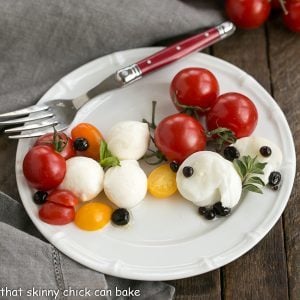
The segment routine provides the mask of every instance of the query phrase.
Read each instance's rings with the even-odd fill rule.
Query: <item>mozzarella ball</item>
[[[249,136],[251,137],[246,137],[239,139],[233,144],[231,146],[235,147],[240,153],[240,158],[243,156],[257,157],[257,161],[268,164],[263,168],[264,175],[257,175],[263,180],[265,184],[267,184],[270,173],[274,171],[278,171],[281,165],[282,161],[282,153],[279,147],[269,140],[261,137]],[[271,154],[268,156],[263,156],[260,151],[260,149],[265,146],[269,147],[271,150]]]
[[[149,144],[150,136],[148,125],[146,123],[135,121],[124,121],[116,124],[111,128],[107,136],[106,141],[108,145],[108,148],[114,156],[116,156],[121,160],[138,160],[143,157],[147,150]]]
[[[178,189],[181,195],[188,200],[193,202],[196,206],[210,206],[217,202],[221,201],[224,207],[233,208],[239,201],[241,196],[242,188],[241,180],[232,163],[223,158],[222,156],[214,152],[208,151],[201,151],[193,154],[186,159],[181,165],[177,173],[176,180]],[[187,175],[187,170],[191,171]]]
[[[66,189],[71,191],[82,201],[87,201],[92,199],[96,197],[103,189],[104,172],[102,168],[99,163],[94,160],[90,158],[77,156],[79,157],[72,157],[66,161],[66,173],[64,178],[60,186],[61,189]]]
[[[147,177],[143,170],[140,167],[137,161],[133,160],[124,160],[120,162],[120,166],[110,167],[105,174],[104,181],[104,191],[107,197],[116,205],[121,208],[131,208],[135,206],[141,202],[144,198],[147,192]]]

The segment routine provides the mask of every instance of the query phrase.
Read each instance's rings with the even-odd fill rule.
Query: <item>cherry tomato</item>
[[[69,207],[73,207],[77,205],[79,201],[78,199],[71,191],[61,189],[63,190],[54,190],[48,195],[47,200],[47,201],[65,206]]]
[[[177,190],[176,179],[176,173],[172,171],[169,165],[167,163],[156,168],[149,174],[148,179],[148,190],[151,195],[157,198],[165,198],[169,197],[174,194]]]
[[[253,29],[258,27],[262,25],[267,19],[270,13],[271,7],[269,0],[226,0],[225,7],[226,13],[230,20],[235,23],[238,27],[246,29]]]
[[[68,159],[76,155],[76,153],[73,147],[73,143],[72,139],[65,134],[63,133],[57,133],[59,139],[58,143],[63,143],[63,145],[59,145],[55,144],[54,138],[54,134],[52,133],[48,133],[38,138],[34,146],[39,145],[48,145],[52,147],[52,149],[59,153],[60,155],[66,159]],[[61,151],[60,147],[64,147]]]
[[[92,202],[84,205],[80,207],[75,216],[75,224],[80,228],[84,230],[92,231],[97,230],[103,227],[110,221],[112,213],[112,208],[105,204],[97,202]]]
[[[207,115],[207,126],[210,131],[219,127],[224,127],[230,129],[235,135],[238,138],[249,136],[254,130],[257,124],[258,116],[257,110],[253,102],[247,97],[241,94],[237,93],[225,93],[227,94],[220,95],[217,102]]]
[[[171,115],[162,120],[158,125],[155,131],[154,137],[155,143],[159,150],[165,155],[168,160],[173,161],[180,163],[190,155],[195,152],[200,151],[204,149],[206,145],[206,138],[204,130],[201,124],[194,118],[188,115],[181,113]]]
[[[286,8],[288,13],[283,15],[283,19],[284,23],[288,29],[289,28],[292,31],[296,32],[300,32],[300,1],[294,0],[289,0],[291,1],[287,1],[285,5]]]
[[[74,207],[67,207],[56,203],[50,202],[45,202],[41,207],[39,211],[39,218],[43,221],[49,224],[56,225],[64,225],[69,223],[73,221],[75,216],[75,211]]]
[[[171,83],[170,90],[170,94],[173,102],[179,111],[183,111],[185,106],[190,106],[200,108],[199,112],[204,112],[208,110],[213,106],[217,99],[219,92],[219,85],[217,80],[215,76],[209,70],[202,68],[186,68],[177,73],[173,79]]]
[[[51,147],[42,145],[32,147],[29,151],[25,156],[23,162],[23,172],[25,177],[28,181],[31,186],[39,190],[46,191],[54,188],[58,186],[62,181],[65,175],[66,171],[66,162],[64,158],[53,150]]]
[[[78,138],[85,138],[88,142],[88,146],[87,150],[82,151],[78,151],[78,155],[86,156],[94,159],[98,161],[99,161],[100,157],[100,144],[103,139],[102,135],[96,127],[91,124],[87,123],[81,123],[72,129],[71,133],[73,141],[74,141]]]

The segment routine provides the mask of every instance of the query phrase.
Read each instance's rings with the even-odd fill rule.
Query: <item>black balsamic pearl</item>
[[[33,196],[33,200],[36,204],[40,205],[45,203],[47,199],[48,195],[48,193],[44,191],[38,191],[36,192],[35,192]]]
[[[198,211],[200,215],[205,215],[207,211],[207,208],[205,207],[200,207],[199,206]]]
[[[235,159],[239,158],[240,156],[240,154],[236,147],[230,146],[229,146],[224,149],[224,156],[227,160],[232,161]]]
[[[215,210],[216,215],[221,215],[221,213],[224,208],[225,207],[223,207],[221,202],[218,202],[214,204],[213,207],[214,212]]]
[[[128,224],[130,219],[130,215],[128,211],[127,210],[123,208],[119,208],[114,211],[111,217],[112,222],[115,224],[120,226]]]
[[[187,177],[187,178],[192,176],[194,172],[194,169],[193,168],[189,166],[185,166],[182,171],[184,176]]]
[[[84,151],[88,149],[89,145],[89,144],[87,140],[87,139],[80,137],[78,138],[76,138],[73,145],[74,145],[75,150],[80,151]]]
[[[216,215],[221,216],[228,216],[226,215],[230,214],[231,210],[230,208],[226,207],[223,206],[221,202],[218,202],[213,205],[213,210],[215,211]]]
[[[271,148],[267,146],[262,146],[259,151],[260,151],[260,154],[265,157],[267,157],[271,156],[272,152]]]
[[[226,216],[230,214],[231,210],[229,207],[223,207],[223,209],[220,214],[220,216]]]
[[[279,182],[280,184],[281,178],[281,174],[279,172],[275,171],[274,171],[270,173],[268,181],[269,185],[272,187],[278,186]]]
[[[172,161],[170,164],[171,171],[172,170],[175,174],[177,172],[179,168],[179,164],[175,161]]]
[[[207,210],[205,214],[206,215],[204,215],[207,220],[211,220],[215,218],[216,214],[213,209],[209,209],[211,210]]]

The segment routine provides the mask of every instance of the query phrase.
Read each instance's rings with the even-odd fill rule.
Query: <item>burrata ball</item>
[[[103,189],[104,172],[102,168],[99,163],[92,159],[87,157],[81,157],[80,156],[71,158],[66,161],[66,173],[64,178],[59,188],[69,190],[73,192],[81,201],[87,201],[92,199],[96,197]]]
[[[148,148],[150,137],[149,129],[147,124],[142,122],[134,121],[124,121],[116,124],[111,128],[107,136],[106,140],[108,148],[113,155],[117,157],[121,160],[138,160],[143,157],[146,152]]]
[[[206,206],[211,206],[220,201],[224,207],[232,208],[238,203],[241,197],[242,189],[242,182],[232,163],[223,158],[222,156],[214,152],[208,151],[201,151],[193,154],[186,159],[181,165],[177,172],[176,181],[179,192],[184,198],[192,202],[199,207]]]
[[[137,205],[144,199],[147,192],[147,177],[143,170],[140,167],[137,161],[133,160],[124,160],[120,162],[120,166],[110,167],[106,172],[104,178],[104,191],[107,197],[116,205],[121,208],[125,208],[129,209]]]

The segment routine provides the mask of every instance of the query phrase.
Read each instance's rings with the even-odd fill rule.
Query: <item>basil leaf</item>
[[[108,157],[104,159],[100,161],[100,163],[103,168],[113,167],[116,166],[120,166],[120,162],[118,158],[114,157]]]

